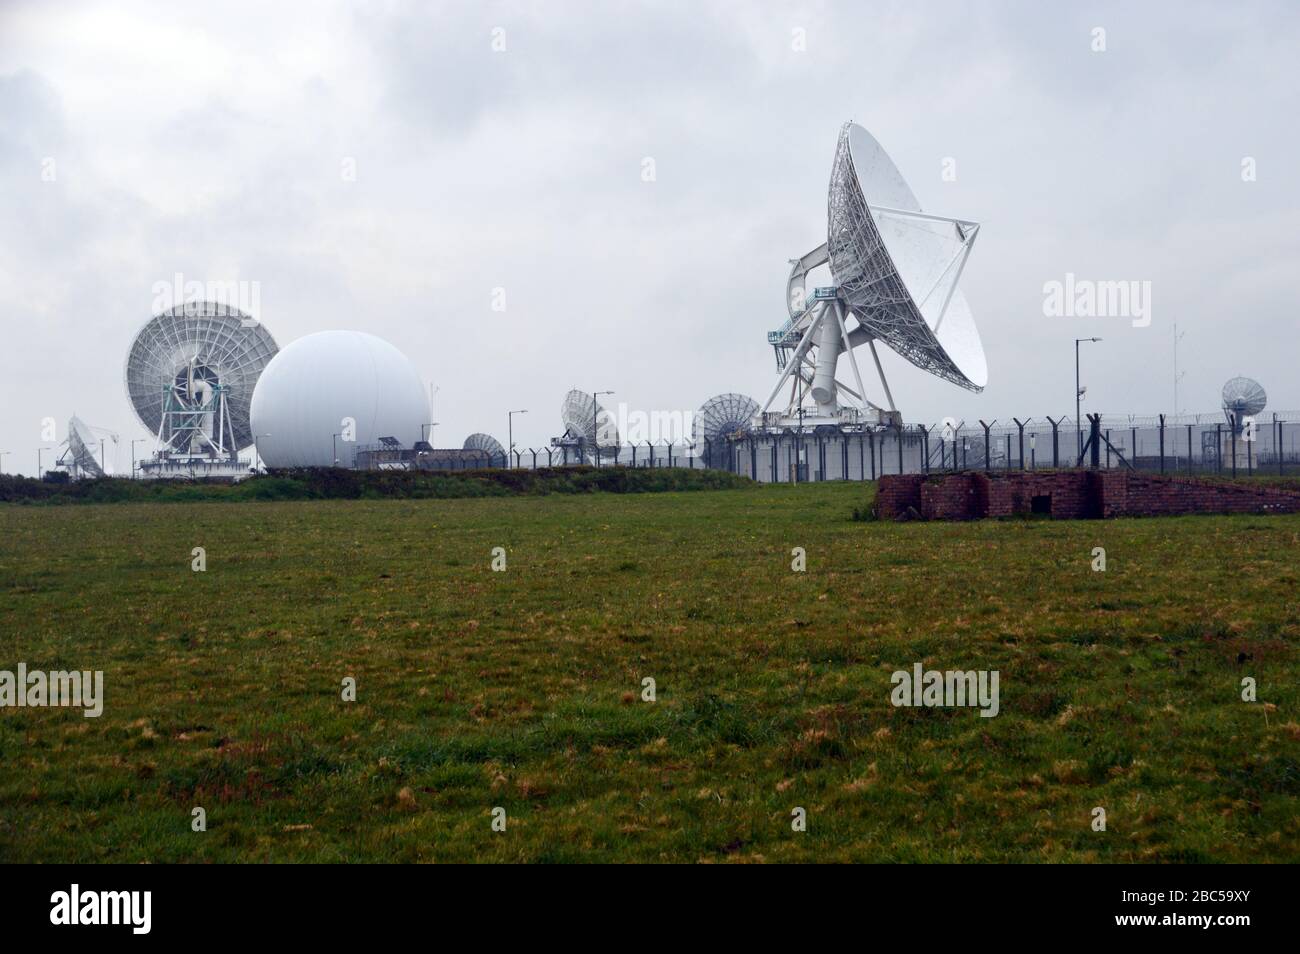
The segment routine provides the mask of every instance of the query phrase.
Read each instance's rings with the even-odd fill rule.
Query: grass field
[[[1300,517],[1209,517],[1101,522],[1018,521],[948,524],[852,522],[870,490],[855,484],[674,493],[465,499],[0,507],[0,668],[105,670],[105,714],[93,720],[72,709],[0,709],[0,861],[796,861],[1294,861],[1300,858],[1300,602]],[[894,708],[889,675],[921,661],[927,669],[999,670],[1001,714],[983,719],[975,709]],[[1241,701],[1241,679],[1257,679],[1258,702]],[[806,548],[807,572],[791,571],[791,548]],[[191,571],[192,547],[206,548],[207,572]],[[1091,571],[1093,547],[1106,548],[1107,572]],[[793,808],[807,809],[807,831],[791,831]],[[492,548],[507,549],[507,570],[492,572]],[[341,700],[343,678],[356,678],[357,702]],[[206,809],[207,831],[191,831],[193,807]],[[657,702],[641,701],[643,678],[656,680]],[[1092,831],[1093,808],[1106,808],[1107,831]],[[492,831],[493,808],[506,809],[506,831]]]

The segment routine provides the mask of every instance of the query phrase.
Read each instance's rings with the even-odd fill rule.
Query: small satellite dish
[[[102,440],[94,434],[92,429],[75,415],[69,420],[66,447],[58,462],[66,467],[73,476],[79,478],[97,478],[111,475],[112,467],[103,454]],[[116,434],[108,437],[116,446],[117,440]]]
[[[1265,390],[1258,382],[1246,377],[1235,377],[1226,382],[1222,390],[1222,404],[1225,415],[1237,433],[1242,431],[1244,418],[1256,416],[1266,407],[1267,396]]]
[[[619,436],[614,418],[592,395],[577,389],[569,391],[562,404],[561,411],[562,423],[565,429],[565,437],[581,443],[584,459],[595,461],[595,448],[599,446],[601,458],[615,458],[618,452]]]
[[[506,458],[505,448],[493,437],[485,433],[475,433],[468,436],[463,445],[463,450],[478,452],[487,458],[490,464],[499,460],[503,462]]]
[[[718,468],[729,461],[727,438],[742,438],[749,434],[761,409],[757,401],[746,395],[735,393],[723,393],[715,396],[706,401],[695,415],[693,430],[693,439],[696,445],[696,452],[704,455],[706,466]]]
[[[771,405],[787,380],[793,378],[792,396],[778,423],[820,426],[875,420],[880,424],[899,420],[874,344],[878,339],[916,367],[977,393],[987,384],[987,365],[972,313],[958,284],[980,226],[976,222],[926,213],[883,148],[866,130],[850,121],[841,128],[831,172],[826,243],[794,261],[787,283],[788,322],[769,335],[782,376],[763,410]],[[889,409],[867,400],[853,349],[869,345]],[[810,271],[828,264],[835,285],[816,288],[809,298],[805,284]],[[838,358],[847,353],[855,388],[837,379]]]

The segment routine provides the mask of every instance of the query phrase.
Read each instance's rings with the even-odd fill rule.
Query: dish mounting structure
[[[828,241],[793,261],[787,282],[788,321],[767,337],[774,349],[780,377],[760,412],[763,426],[781,428],[827,425],[900,426],[901,421],[875,345],[878,340],[919,368],[974,392],[982,391],[987,379],[985,360],[971,313],[958,284],[981,226],[973,221],[924,213],[892,161],[866,129],[849,122],[840,130],[828,194]],[[869,400],[854,349],[867,344],[888,406]],[[835,284],[806,291],[809,272],[828,264]],[[788,381],[790,393],[783,410],[769,411]],[[853,386],[838,377],[840,357],[846,355]]]

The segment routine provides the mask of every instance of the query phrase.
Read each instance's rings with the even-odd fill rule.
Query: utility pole
[[[1081,425],[1080,419],[1082,390],[1080,386],[1080,372],[1079,343],[1084,342],[1099,343],[1102,339],[1097,337],[1075,339],[1076,367],[1076,460],[1082,456],[1083,448]]]
[[[434,440],[434,429],[437,425],[436,418],[436,395],[440,388],[431,382],[429,383],[430,393],[430,417],[431,421],[429,428],[428,442],[432,447]]]
[[[597,391],[593,393],[593,441],[595,452],[595,466],[600,467],[600,454],[598,426],[598,397],[602,395],[611,395],[616,392],[611,391]]]
[[[524,414],[528,413],[526,409],[508,411],[508,438],[507,461],[507,470],[513,467],[512,455],[514,450],[513,433],[512,427],[514,414]]]
[[[1178,344],[1180,340],[1185,334],[1185,332],[1179,334],[1176,321],[1173,325],[1173,366],[1174,370],[1173,395],[1174,399],[1173,412],[1176,417],[1179,413],[1178,392],[1181,375],[1178,369]]]

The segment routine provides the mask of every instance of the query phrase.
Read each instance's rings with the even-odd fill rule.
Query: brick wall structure
[[[995,473],[981,472],[887,475],[880,478],[876,505],[879,518],[889,520],[909,519],[966,520],[1036,514],[1061,519],[1077,519],[1210,513],[1300,513],[1300,491],[1243,482],[1234,483],[1185,477],[1160,476],[1124,470],[1069,470]]]

